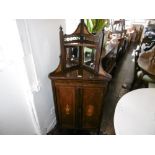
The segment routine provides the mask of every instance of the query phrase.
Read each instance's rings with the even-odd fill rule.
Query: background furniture
[[[57,119],[57,125],[59,129],[89,130],[93,130],[99,133],[100,129],[101,118],[103,109],[102,110],[104,97],[108,83],[111,79],[111,75],[105,72],[101,66],[102,45],[103,41],[103,32],[98,34],[94,35],[88,32],[88,31],[83,19],[78,26],[74,33],[69,35],[63,34],[62,28],[60,28],[60,44],[61,48],[60,63],[56,70],[49,74],[49,78],[50,78],[52,82],[53,94]]]
[[[109,73],[111,73],[113,69],[116,65],[116,61],[117,55],[118,46],[119,42],[117,41],[112,41],[112,40],[108,42],[106,48],[103,49],[102,56],[102,60],[101,58],[102,62],[102,66],[105,71]]]
[[[155,83],[155,56],[154,58],[155,54],[155,48],[151,49],[150,51],[141,53],[139,56],[138,60],[137,60],[139,68],[139,71],[137,72],[137,76],[139,79],[140,80],[144,82],[145,82],[145,83],[148,88],[148,84],[151,83]]]
[[[125,21],[124,19],[121,19],[117,20],[111,20],[111,31],[108,36],[110,40],[111,41],[107,41],[107,46],[101,50],[104,50],[104,52],[102,52],[102,65],[103,67],[106,72],[111,73],[113,69],[116,65],[120,58],[123,56],[127,49],[129,45],[128,38],[126,34],[125,25]]]
[[[123,134],[127,135],[130,134],[134,135],[143,134],[155,134],[155,88],[145,88],[141,89],[138,89],[130,92],[126,94],[118,101],[115,111],[114,117],[114,121],[115,133],[119,135],[119,134]]]
[[[135,73],[134,78],[133,85],[136,84],[138,86],[143,83],[145,87],[149,87],[149,83],[152,83],[151,86],[154,82],[155,84],[155,49],[154,47],[152,48],[148,51],[144,51],[143,48],[143,43],[145,43],[145,39],[140,43],[142,44],[138,45],[136,50],[135,51]]]
[[[138,64],[141,69],[145,72],[151,76],[155,77],[155,48],[147,52],[141,53],[138,59]]]
[[[116,38],[117,39],[119,43],[117,49],[116,61],[120,61],[118,60],[123,56],[127,49],[128,45],[128,41],[125,28],[125,19],[121,19],[117,20],[111,20],[111,28],[112,34],[111,36]]]

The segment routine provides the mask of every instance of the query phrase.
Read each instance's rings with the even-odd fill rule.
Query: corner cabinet
[[[94,35],[89,33],[85,24],[82,19],[81,22],[74,33],[69,35],[63,34],[62,28],[60,28],[60,42],[61,48],[60,63],[57,69],[53,72],[48,75],[51,80],[52,86],[55,105],[55,108],[57,120],[57,124],[58,128],[63,129],[89,130],[94,130],[99,132],[103,108],[104,97],[107,87],[108,83],[111,78],[110,74],[106,73],[101,66],[101,51],[103,40],[103,31],[99,34]]]

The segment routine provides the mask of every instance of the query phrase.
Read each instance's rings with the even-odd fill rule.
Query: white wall
[[[23,69],[24,65],[22,61],[19,61],[5,68],[5,70],[1,71],[0,74],[0,95],[1,93],[0,100],[0,134],[37,134],[37,132],[34,125],[33,118],[33,117],[26,98],[27,96],[27,88],[26,90],[27,86],[26,87],[27,82],[25,78],[25,74]]]
[[[27,36],[30,43],[29,45],[31,49],[32,55],[34,61],[34,65],[36,70],[36,76],[39,84],[38,87],[37,85],[38,89],[37,91],[33,91],[34,102],[37,115],[39,122],[40,127],[42,134],[44,134],[53,128],[56,122],[54,109],[54,105],[51,86],[50,80],[48,78],[48,74],[52,71],[57,67],[59,62],[60,48],[59,34],[59,30],[60,24],[64,29],[64,33],[65,31],[65,20],[61,19],[60,20],[52,19],[36,19],[38,20],[32,19],[28,19],[30,20],[17,20],[17,22],[21,38],[23,44],[23,48],[27,43],[23,40],[27,40],[25,38],[24,32],[21,28],[24,24],[27,30]],[[29,77],[30,83],[33,83],[33,78],[29,73]],[[25,53],[29,52],[26,49]],[[28,68],[28,63],[27,66]]]
[[[21,46],[17,28],[15,20],[4,20],[6,21],[1,20],[0,39],[0,135],[5,134],[39,134],[39,132],[32,110],[30,103],[29,88],[28,81],[23,60],[23,54]]]
[[[65,20],[66,22],[66,34],[70,34],[74,32],[75,31],[77,27],[80,22],[80,19],[67,19]]]
[[[13,20],[3,21],[0,23],[1,27],[0,32],[0,86],[0,134],[45,134],[53,128],[56,122],[55,116],[53,99],[51,85],[50,81],[48,78],[48,74],[56,68],[59,62],[60,49],[59,38],[59,26],[61,25],[65,28],[65,20],[54,20]]]

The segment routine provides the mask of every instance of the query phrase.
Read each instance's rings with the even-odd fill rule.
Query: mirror
[[[97,49],[93,48],[84,47],[84,65],[85,65],[93,69],[95,68],[95,64],[96,50]]]
[[[70,67],[79,65],[79,47],[67,47],[66,50],[66,68],[69,68]]]

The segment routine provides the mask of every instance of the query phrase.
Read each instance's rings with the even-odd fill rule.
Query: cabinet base
[[[100,133],[100,129],[96,130],[89,130],[75,129],[61,129],[56,126],[48,133],[46,134],[49,135],[98,135],[102,134]]]

